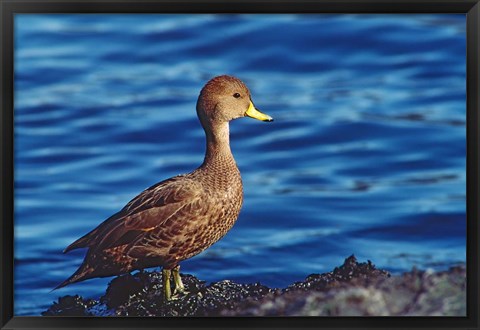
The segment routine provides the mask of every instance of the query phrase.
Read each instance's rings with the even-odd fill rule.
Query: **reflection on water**
[[[195,114],[195,103],[200,89],[211,76],[227,73],[239,76],[250,88],[257,106],[276,119],[270,126],[246,118],[231,123],[232,148],[244,179],[245,201],[238,223],[224,239],[200,255],[183,263],[183,270],[209,282],[227,278],[242,282],[258,282],[280,287],[316,272],[329,271],[353,252],[360,260],[371,259],[376,265],[398,273],[414,267],[442,269],[465,260],[465,23],[464,15],[145,15],[18,15],[16,19],[15,84],[15,311],[16,315],[37,315],[60,295],[79,294],[94,298],[102,293],[109,278],[88,281],[50,293],[51,289],[73,272],[82,261],[84,250],[62,255],[62,249],[101,222],[145,188],[165,178],[196,168],[203,160],[204,136]]]

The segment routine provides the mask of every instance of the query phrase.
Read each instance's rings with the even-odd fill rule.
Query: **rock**
[[[41,314],[47,316],[59,316],[57,315],[66,316],[93,316],[87,310],[91,307],[97,304],[98,302],[92,299],[85,299],[77,295],[73,296],[67,295],[58,299],[58,302],[54,302],[52,306],[46,311]]]
[[[466,274],[465,267],[456,267],[444,272],[435,272],[413,270],[400,276],[391,276],[387,271],[376,269],[372,262],[360,263],[352,255],[346,259],[343,265],[327,273],[310,275],[303,281],[295,283],[283,289],[273,289],[260,284],[240,284],[225,280],[208,285],[194,276],[182,274],[182,279],[188,293],[176,300],[165,302],[163,298],[162,273],[141,271],[133,275],[127,274],[115,278],[110,282],[106,292],[99,300],[85,299],[79,296],[63,296],[41,315],[48,316],[60,315],[111,316],[404,316],[431,316],[435,315],[454,316],[466,316]]]

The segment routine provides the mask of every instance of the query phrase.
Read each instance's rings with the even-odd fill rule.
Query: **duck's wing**
[[[199,197],[203,191],[201,185],[186,176],[177,176],[159,183],[147,189],[130,201],[123,209],[106,220],[96,228],[68,246],[64,252],[79,248],[86,247],[103,250],[104,249],[129,243],[134,241],[147,232],[156,229],[182,209],[193,203],[197,204]]]

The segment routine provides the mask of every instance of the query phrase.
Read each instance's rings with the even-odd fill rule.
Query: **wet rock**
[[[54,302],[52,306],[46,311],[41,314],[47,316],[93,316],[88,311],[88,309],[98,303],[98,302],[92,299],[85,299],[77,295],[74,296],[69,295],[59,298],[57,302]]]
[[[367,284],[380,278],[385,278],[391,276],[386,270],[377,270],[370,260],[366,263],[358,263],[354,255],[353,255],[344,260],[344,265],[335,268],[332,272],[321,274],[313,274],[308,276],[304,281],[295,283],[284,290],[286,292],[298,290],[309,291],[313,290],[317,291],[321,290],[325,290],[336,287],[340,287],[344,283],[351,282],[353,279],[355,284],[363,283]]]
[[[327,273],[310,275],[303,281],[295,283],[283,289],[272,289],[258,283],[252,284],[241,284],[226,280],[208,284],[191,275],[181,274],[187,293],[167,303],[163,298],[163,286],[161,273],[141,271],[133,275],[128,274],[117,277],[111,281],[104,296],[97,300],[87,299],[77,296],[66,296],[61,298],[42,314],[46,316],[61,315],[130,316],[340,316],[437,315],[460,316],[466,315],[466,276],[465,267],[456,267],[444,272],[435,272],[413,270],[400,276],[391,276],[387,271],[376,269],[372,262],[360,263],[352,255],[345,260],[344,264]]]
[[[399,276],[389,276],[387,272],[374,270],[369,278],[367,269],[372,266],[371,263],[362,265],[360,269],[352,268],[345,262],[343,269],[336,269],[332,272],[319,275],[311,275],[303,282],[299,282],[287,288],[280,294],[266,296],[254,304],[246,302],[237,304],[234,310],[220,311],[221,316],[407,316],[466,316],[466,273],[464,267],[456,267],[444,272],[436,272],[414,270]]]
[[[119,276],[111,281],[107,289],[105,296],[102,297],[100,301],[110,308],[114,308],[119,307],[126,303],[131,299],[140,294],[148,290],[148,282],[150,282],[156,277],[154,276],[145,278],[144,271],[134,276],[130,274]],[[144,280],[148,279],[148,281]]]

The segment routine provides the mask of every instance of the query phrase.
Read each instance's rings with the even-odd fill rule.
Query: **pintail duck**
[[[240,173],[230,149],[229,140],[229,121],[246,116],[268,122],[274,121],[271,117],[257,110],[252,102],[250,92],[244,83],[235,77],[225,75],[212,78],[201,90],[196,106],[197,114],[206,136],[206,151],[203,163],[191,173],[176,176],[158,183],[145,190],[133,199],[122,209],[110,217],[94,229],[68,246],[63,253],[80,248],[89,248],[82,264],[75,273],[54,289],[92,278],[112,276],[140,269],[161,266],[165,299],[169,301],[172,297],[170,283],[171,274],[174,281],[174,295],[183,293],[185,289],[179,273],[179,263],[202,252],[221,238],[231,229],[238,217],[243,201],[243,187]]]

